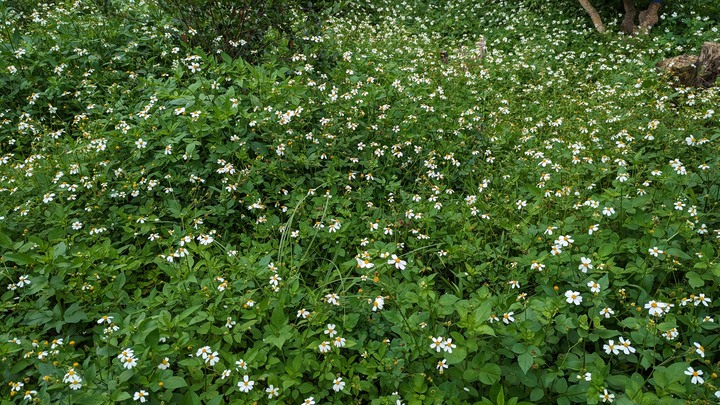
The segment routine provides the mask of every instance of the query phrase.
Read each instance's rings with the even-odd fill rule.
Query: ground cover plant
[[[674,55],[696,53],[704,41],[720,41],[717,7],[709,2],[666,2],[660,22],[647,37],[596,33],[575,1],[523,2],[469,1],[354,1],[339,7],[291,7],[284,28],[264,27],[262,40],[192,41],[193,28],[154,3],[77,0],[40,4],[26,1],[0,2],[0,273],[7,287],[0,296],[0,403],[335,403],[410,404],[433,403],[579,403],[662,404],[718,402],[718,245],[720,229],[718,90],[685,88],[656,73],[655,62]],[[617,26],[621,12],[601,8],[609,27]],[[231,58],[227,47],[242,47],[249,59]]]

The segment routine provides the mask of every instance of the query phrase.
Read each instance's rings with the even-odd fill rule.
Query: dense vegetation
[[[656,72],[653,64],[669,56],[697,52],[704,41],[720,41],[720,22],[713,2],[668,2],[661,21],[649,36],[598,35],[576,2],[377,0],[296,4],[279,14],[259,12],[247,18],[253,32],[218,23],[196,28],[177,2],[122,2],[79,0],[42,4],[0,1],[0,272],[8,287],[0,297],[0,403],[253,403],[599,403],[646,404],[715,403],[720,395],[718,313],[720,206],[719,90],[682,88]],[[602,8],[609,26],[616,26],[620,12]]]

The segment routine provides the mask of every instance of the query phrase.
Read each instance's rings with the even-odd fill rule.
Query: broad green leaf
[[[168,378],[163,381],[165,390],[166,389],[171,390],[179,388],[186,387],[187,385],[186,380],[178,376],[173,376]]]
[[[495,364],[485,364],[478,373],[478,377],[479,381],[486,385],[492,385],[496,383],[500,380],[501,370],[499,366]]]
[[[70,324],[88,320],[87,314],[83,311],[79,303],[75,301],[70,307],[66,309],[63,317],[65,321]]]
[[[518,363],[523,373],[527,374],[528,370],[531,368],[534,361],[533,357],[530,353],[526,352],[521,354],[517,357]]]
[[[7,261],[11,261],[17,264],[22,266],[35,263],[35,261],[30,254],[24,253],[5,253],[2,257]]]

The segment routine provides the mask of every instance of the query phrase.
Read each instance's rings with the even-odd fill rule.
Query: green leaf
[[[496,383],[500,380],[501,370],[499,366],[495,364],[486,364],[481,369],[478,374],[478,378],[483,384],[488,385],[492,385]]]
[[[530,353],[526,352],[521,354],[518,357],[518,363],[520,367],[524,374],[527,374],[528,370],[531,368],[534,361],[533,357]]]
[[[474,332],[479,335],[485,335],[496,336],[496,335],[493,328],[489,325],[480,325],[474,329]]]
[[[79,303],[75,302],[68,308],[65,311],[63,318],[65,322],[70,324],[88,320],[87,314],[82,310]]]
[[[695,288],[699,288],[703,286],[704,286],[705,282],[698,273],[691,271],[685,274],[691,287]]]
[[[689,260],[692,258],[691,257],[681,250],[673,247],[674,248],[668,248],[666,251],[666,255],[669,255],[681,258],[682,259]]]
[[[282,305],[276,305],[272,313],[271,319],[271,323],[275,328],[279,329],[284,326],[288,323],[288,318],[285,314]]]
[[[181,400],[181,405],[194,405],[201,404],[201,401],[199,396],[193,391],[192,390],[188,390],[185,394]]]
[[[447,363],[451,365],[460,363],[461,362],[467,357],[467,351],[465,347],[458,347],[451,352],[453,353],[448,353],[446,357]]]
[[[164,380],[164,388],[171,390],[179,388],[186,387],[187,385],[186,381],[182,378],[178,376],[173,376]]]
[[[601,257],[607,257],[611,255],[615,249],[615,244],[605,243],[600,247],[598,251],[598,255]]]
[[[7,261],[12,261],[19,265],[23,266],[26,265],[31,264],[35,262],[33,258],[29,254],[25,253],[7,253],[3,254],[3,258]]]
[[[12,241],[9,236],[6,235],[4,231],[0,231],[0,247],[2,247],[8,249],[12,246]]]
[[[129,392],[123,391],[116,391],[116,393],[112,396],[113,400],[117,402],[131,400],[132,396]]]
[[[535,402],[537,402],[544,397],[544,393],[542,389],[538,387],[536,387],[531,391],[530,396],[530,401]]]
[[[501,386],[496,398],[496,404],[499,405],[505,405],[504,388]]]
[[[488,322],[488,320],[491,314],[492,308],[492,302],[489,300],[485,300],[473,311],[473,318],[476,325],[481,325]]]
[[[56,258],[65,254],[67,250],[67,245],[63,242],[61,242],[53,247],[53,258]]]

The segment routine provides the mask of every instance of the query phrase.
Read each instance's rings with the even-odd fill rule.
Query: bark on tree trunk
[[[603,23],[599,14],[589,1],[590,0],[579,0],[579,2],[585,10],[589,15],[597,31],[601,33],[605,33],[606,29]]]
[[[652,2],[646,11],[641,11],[639,15],[640,25],[640,33],[645,34],[649,33],[650,29],[659,21],[658,12],[660,8],[661,4],[656,2]]]
[[[705,42],[702,47],[700,55],[698,60],[695,81],[695,86],[707,88],[715,84],[715,82],[720,74],[720,43]]]
[[[625,11],[625,15],[623,20],[620,26],[623,32],[628,35],[632,35],[635,29],[634,20],[637,14],[635,7],[634,0],[623,0],[623,3]]]
[[[702,45],[700,56],[694,55],[682,55],[663,60],[656,65],[659,69],[668,73],[676,77],[676,81],[684,86],[689,86],[707,88],[713,86],[720,75],[720,43],[707,42]]]

